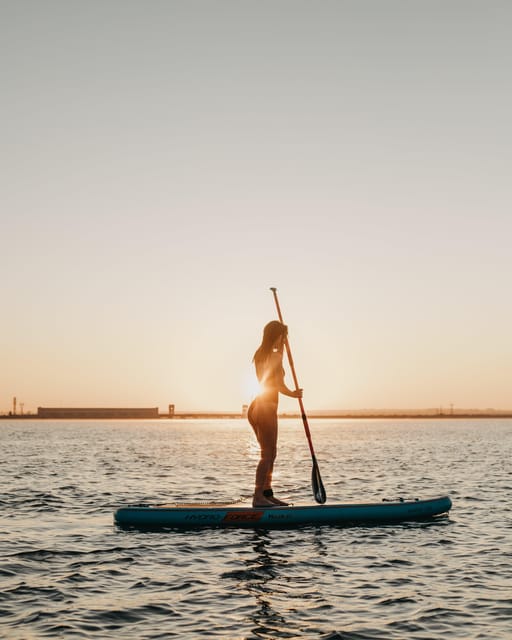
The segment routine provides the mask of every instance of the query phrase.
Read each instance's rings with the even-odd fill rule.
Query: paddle
[[[322,481],[314,450],[307,418],[302,400],[299,396],[298,400],[302,419],[311,454],[313,466],[312,471],[312,487],[315,500],[320,504],[326,503],[326,493]],[[285,346],[292,375],[296,390],[298,390],[299,386],[296,374],[288,339],[286,336],[285,341]],[[277,294],[277,288],[271,287],[273,294],[280,322],[284,324]]]

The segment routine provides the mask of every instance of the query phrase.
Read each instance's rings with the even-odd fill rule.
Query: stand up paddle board
[[[213,504],[182,504],[151,506],[129,506],[119,508],[114,515],[114,519],[117,524],[124,527],[145,528],[176,528],[219,527],[290,528],[307,525],[354,525],[405,522],[428,519],[448,513],[452,505],[451,499],[447,496],[425,499],[401,499],[370,503],[350,503],[326,505],[305,505],[265,508],[254,508],[249,504],[244,506],[237,503]]]

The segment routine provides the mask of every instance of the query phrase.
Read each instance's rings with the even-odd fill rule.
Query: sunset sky
[[[277,286],[306,408],[333,409],[448,407],[512,408],[512,83],[512,2],[462,0],[307,0],[150,0],[4,0],[0,6],[1,151],[0,262],[0,411],[9,411],[13,395],[31,412],[41,406],[175,406],[177,410],[238,410],[253,394],[251,359],[265,323],[276,317],[270,286]],[[285,399],[281,408],[295,408],[297,401]]]

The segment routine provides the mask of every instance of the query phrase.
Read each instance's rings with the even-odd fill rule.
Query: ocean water
[[[65,638],[219,638],[232,639],[315,638],[436,640],[449,638],[503,640],[512,638],[512,420],[367,421],[319,420],[310,425],[329,503],[402,497],[424,497],[448,493],[454,505],[449,517],[432,522],[366,527],[307,527],[295,530],[206,530],[149,533],[121,530],[113,524],[113,512],[117,506],[136,503],[231,499],[250,496],[258,451],[249,426],[244,420],[220,421],[0,421],[0,637],[10,639]],[[276,495],[298,502],[312,501],[309,452],[300,421],[283,419],[280,424],[279,452],[274,483]]]

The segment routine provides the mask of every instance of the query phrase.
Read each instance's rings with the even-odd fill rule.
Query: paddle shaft
[[[307,417],[305,411],[302,398],[300,396],[298,399],[302,419],[311,454],[314,460],[316,459],[311,436]],[[299,390],[299,386],[293,359],[290,348],[287,336],[284,343],[296,391]],[[279,319],[282,324],[284,324],[280,306],[277,294],[277,288],[271,287]]]
[[[326,503],[326,494],[321,477],[312,442],[309,426],[303,403],[302,398],[298,397],[299,404],[303,423],[312,458],[313,467],[311,476],[314,499],[320,504]],[[299,390],[299,387],[293,360],[288,340],[286,335],[284,342],[292,375],[296,390]],[[284,325],[276,288],[272,287],[271,290],[273,293],[279,319]]]

